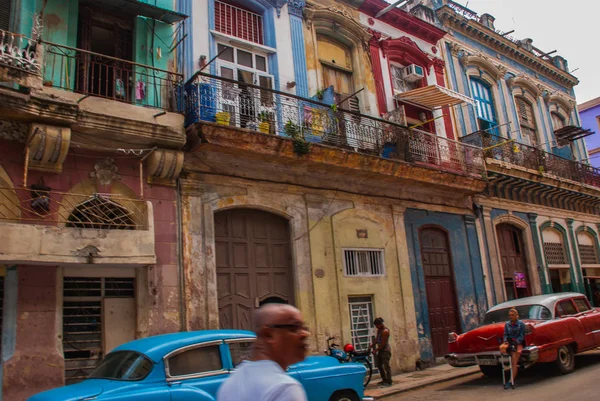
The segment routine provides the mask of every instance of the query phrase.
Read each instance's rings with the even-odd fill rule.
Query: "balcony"
[[[82,194],[57,192],[45,187],[32,185],[31,188],[0,188],[0,263],[40,263],[79,264],[83,263],[133,265],[145,265],[155,263],[153,216],[151,203],[141,200],[106,194]]]
[[[520,171],[573,183],[586,185],[590,187],[600,188],[600,170],[588,165],[567,159],[555,154],[545,152],[534,147],[511,141],[505,138],[482,131],[479,131],[461,138],[461,142],[483,148],[484,156],[487,160],[488,171],[494,169],[494,164],[500,168],[504,165],[508,165],[512,171]]]
[[[58,88],[83,95],[103,98],[145,107],[161,109],[170,112],[181,112],[180,95],[184,75],[125,60],[53,43],[45,42],[45,53],[42,73],[44,86]]]
[[[36,76],[40,74],[41,66],[39,60],[38,49],[39,44],[35,41],[22,35],[0,30],[0,81],[9,82],[15,82],[27,86],[31,85],[27,83],[27,79],[32,76]]]
[[[338,168],[342,178],[363,175],[368,182],[397,178],[431,184],[439,184],[473,193],[483,189],[484,160],[481,149],[392,122],[353,112],[301,97],[255,85],[202,73],[198,73],[185,84],[185,110],[188,133],[201,138],[203,145],[248,157],[264,160],[269,156],[271,165],[286,164],[291,160],[298,169],[303,164],[319,171],[332,171]]]

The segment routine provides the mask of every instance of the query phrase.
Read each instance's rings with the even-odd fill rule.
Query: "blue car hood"
[[[289,368],[289,372],[298,372],[298,373],[302,379],[315,379],[330,376],[336,376],[358,374],[364,375],[366,369],[362,363],[342,363],[333,357],[329,356],[309,356],[304,361],[290,366]]]
[[[28,401],[80,401],[84,399],[102,394],[106,396],[116,392],[122,393],[143,387],[148,387],[149,383],[146,381],[139,382],[133,381],[122,381],[103,379],[87,379],[82,382],[46,391],[35,395],[28,399]]]
[[[104,380],[85,380],[85,381],[75,384],[57,388],[39,393],[29,398],[28,401],[48,401],[52,400],[57,401],[79,401],[85,398],[97,396],[103,392],[103,388],[101,385]]]

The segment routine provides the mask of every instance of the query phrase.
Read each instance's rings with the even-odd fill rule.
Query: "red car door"
[[[575,305],[577,308],[579,313],[578,317],[581,321],[585,329],[585,333],[588,340],[587,346],[594,347],[600,346],[600,311],[591,308],[587,299],[583,297],[573,299]]]
[[[573,301],[573,297],[569,299],[566,299],[560,302],[556,306],[556,316],[564,320],[568,324],[568,328],[572,339],[577,343],[578,350],[584,350],[593,346],[593,339],[586,335],[586,329],[584,326],[584,320],[582,320],[583,314],[578,311]]]

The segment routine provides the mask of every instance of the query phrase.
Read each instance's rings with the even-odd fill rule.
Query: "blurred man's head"
[[[257,335],[257,341],[256,348],[262,359],[270,359],[277,362],[284,370],[290,365],[304,360],[308,346],[307,340],[310,333],[303,320],[300,311],[296,308],[290,305],[284,304],[265,304],[254,312],[253,328]]]
[[[373,322],[374,326],[378,329],[380,329],[384,327],[384,320],[380,317],[378,318],[376,318]]]

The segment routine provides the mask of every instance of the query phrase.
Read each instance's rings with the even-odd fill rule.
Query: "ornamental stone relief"
[[[0,120],[0,138],[22,142],[25,142],[26,138],[28,134],[28,125],[24,123],[8,120]]]

